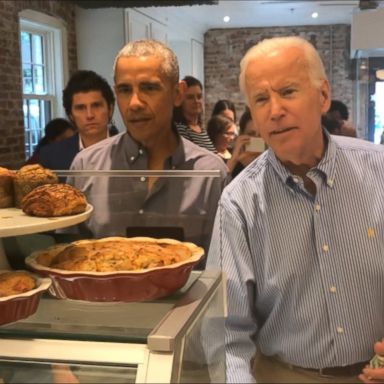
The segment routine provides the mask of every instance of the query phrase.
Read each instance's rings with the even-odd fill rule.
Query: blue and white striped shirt
[[[289,173],[270,149],[258,158],[224,189],[217,214],[206,268],[222,267],[228,278],[228,315],[225,334],[228,382],[254,382],[250,369],[250,361],[257,348],[265,355],[275,355],[284,361],[301,367],[320,368],[347,365],[371,359],[373,352],[373,343],[384,336],[384,147],[360,140],[326,135],[329,142],[324,156],[318,165],[309,171],[308,176],[316,183],[317,191],[315,197],[307,193],[300,178]]]

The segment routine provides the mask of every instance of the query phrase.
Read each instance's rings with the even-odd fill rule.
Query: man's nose
[[[279,96],[275,95],[270,97],[270,115],[272,120],[277,120],[283,116],[284,114],[284,110],[282,101]]]
[[[91,119],[94,118],[95,114],[94,113],[94,108],[93,110],[92,106],[87,106],[86,109],[86,115],[87,119]]]
[[[143,104],[139,94],[138,92],[132,92],[132,95],[130,99],[130,108],[135,109],[140,108],[142,105]]]

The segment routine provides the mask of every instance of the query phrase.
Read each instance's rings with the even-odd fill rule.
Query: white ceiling
[[[165,14],[173,15],[177,13],[178,17],[189,22],[192,22],[206,30],[214,28],[233,28],[308,25],[339,24],[351,24],[352,16],[353,12],[359,11],[358,7],[359,1],[357,0],[299,1],[279,1],[273,0],[269,1],[255,0],[219,0],[219,4],[213,5],[178,6],[166,7],[157,7]],[[223,16],[230,16],[231,20],[227,23],[223,22]],[[314,12],[318,12],[319,16],[315,19],[310,16]]]

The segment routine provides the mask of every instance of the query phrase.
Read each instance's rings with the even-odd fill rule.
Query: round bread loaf
[[[5,208],[12,207],[13,205],[14,198],[13,187],[13,183],[15,175],[15,173],[5,168],[0,167],[0,208]]]
[[[87,204],[86,198],[82,192],[68,184],[46,184],[35,188],[22,199],[21,205],[22,211],[28,215],[42,217],[50,217],[63,216],[77,214],[84,212],[86,210]]]
[[[23,197],[33,190],[35,188],[42,185],[49,184],[54,184],[58,183],[58,179],[57,175],[50,170],[44,168],[38,164],[33,164],[31,165],[27,165],[23,167],[17,172],[15,176],[14,181],[15,203],[16,207],[20,208]]]

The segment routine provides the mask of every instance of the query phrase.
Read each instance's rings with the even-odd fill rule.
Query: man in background
[[[65,170],[69,169],[72,162],[77,153],[86,148],[105,139],[110,135],[109,130],[114,108],[115,98],[112,90],[107,81],[102,77],[93,71],[85,70],[78,70],[69,80],[66,87],[63,92],[63,102],[64,108],[69,119],[77,130],[77,134],[69,138],[59,142],[50,144],[41,149],[39,163],[46,168],[57,170]]]
[[[345,103],[338,100],[331,100],[331,104],[326,116],[337,123],[335,128],[332,134],[352,137],[356,137],[356,130],[349,121],[349,113],[348,108]]]

